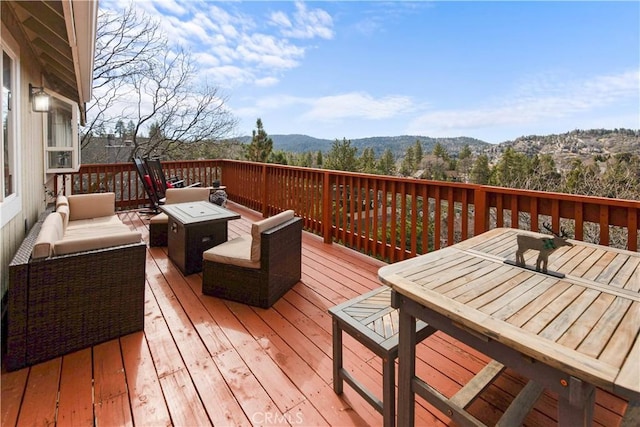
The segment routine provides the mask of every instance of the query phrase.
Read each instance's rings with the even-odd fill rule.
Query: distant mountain
[[[511,141],[507,141],[491,147],[487,152],[490,157],[497,158],[507,147],[511,147],[517,152],[523,153],[529,156],[540,155],[551,155],[560,168],[567,167],[574,158],[585,161],[597,156],[604,158],[622,153],[627,153],[640,156],[640,130],[624,129],[607,130],[603,129],[592,129],[590,130],[575,130],[562,134],[556,134],[540,136],[536,135],[524,136]]]
[[[436,143],[440,143],[450,154],[458,153],[462,147],[468,144],[473,153],[481,153],[493,145],[477,139],[466,137],[442,138],[435,138],[413,135],[405,135],[401,136],[371,137],[350,140],[353,147],[358,149],[358,156],[365,148],[372,147],[377,158],[389,147],[396,158],[404,156],[407,148],[419,140],[425,153],[431,152]],[[293,134],[289,135],[268,135],[274,142],[274,150],[299,153],[321,151],[325,153],[330,151],[332,144],[336,140],[320,139],[305,135]],[[250,143],[252,137],[246,136],[237,139],[243,143]]]

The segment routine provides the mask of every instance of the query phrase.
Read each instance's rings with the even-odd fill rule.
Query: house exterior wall
[[[44,152],[44,113],[37,113],[32,111],[29,99],[29,84],[42,85],[42,71],[38,62],[29,46],[24,39],[18,23],[10,8],[0,6],[2,28],[1,32],[4,43],[10,43],[18,57],[17,103],[18,153],[18,166],[16,172],[18,182],[16,188],[19,204],[18,208],[8,209],[0,203],[1,228],[0,233],[0,293],[2,297],[4,311],[8,286],[8,266],[30,227],[34,224],[40,214],[46,208],[45,193]]]

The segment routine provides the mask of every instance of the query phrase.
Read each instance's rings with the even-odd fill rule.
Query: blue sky
[[[353,139],[374,136],[418,135],[437,137],[469,136],[495,144],[524,135],[562,133],[577,129],[606,128],[640,128],[640,1],[616,2],[532,2],[384,1],[248,2],[149,0],[135,3],[149,14],[159,18],[171,40],[189,49],[197,60],[202,78],[219,87],[228,98],[228,106],[239,121],[237,135],[250,135],[259,116],[268,134],[306,134],[320,139]]]

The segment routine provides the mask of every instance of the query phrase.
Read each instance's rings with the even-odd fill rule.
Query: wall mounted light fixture
[[[45,92],[43,87],[35,87],[29,84],[29,90],[30,100],[32,104],[32,110],[35,112],[48,112],[50,103],[50,96]]]

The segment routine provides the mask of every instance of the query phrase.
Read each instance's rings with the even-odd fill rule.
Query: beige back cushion
[[[57,212],[51,212],[45,219],[32,250],[32,258],[45,258],[50,257],[53,253],[54,244],[63,238],[63,223],[62,216]]]
[[[66,229],[68,225],[69,217],[70,210],[68,205],[64,204],[65,205],[58,205],[56,209],[56,213],[57,212],[61,215],[63,222],[63,230],[67,230]]]
[[[70,213],[69,218],[70,221],[115,215],[115,193],[111,192],[109,193],[96,193],[76,195],[72,195],[68,197]]]
[[[256,261],[260,260],[261,244],[261,233],[266,230],[270,229],[287,221],[294,217],[294,210],[287,210],[273,216],[254,223],[252,224],[251,233],[252,238],[251,251],[251,261]]]
[[[59,206],[64,205],[68,206],[68,200],[66,196],[62,195],[58,195],[56,199],[56,210]]]
[[[190,188],[171,188],[166,190],[165,197],[166,197],[165,204],[171,204],[182,203],[200,201],[207,201],[210,193],[210,189],[206,187],[192,187]]]

